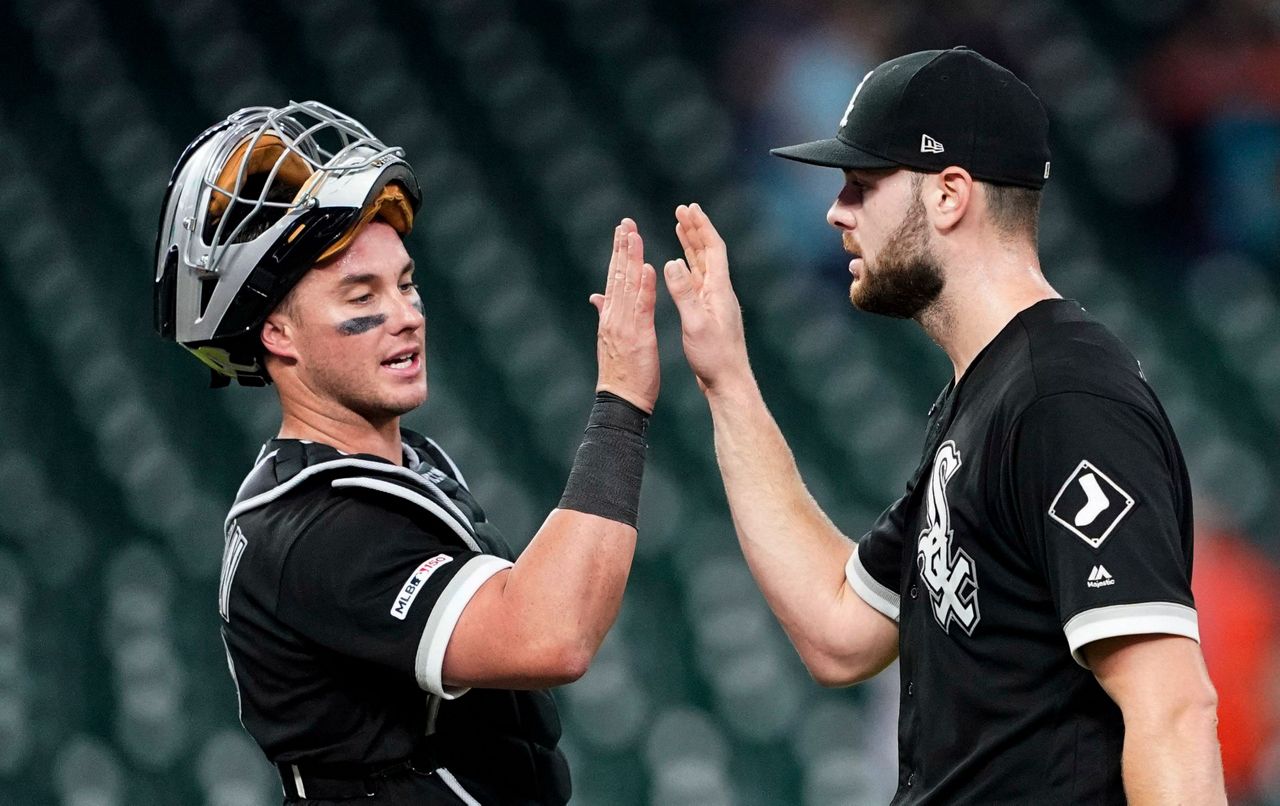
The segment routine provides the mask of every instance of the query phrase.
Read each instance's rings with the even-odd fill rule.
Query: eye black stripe
[[[353,318],[340,323],[336,327],[337,331],[344,335],[358,335],[369,331],[385,323],[387,318],[385,314],[378,314],[374,315]]]

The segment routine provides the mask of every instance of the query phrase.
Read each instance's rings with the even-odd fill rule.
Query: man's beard
[[[926,211],[918,194],[904,220],[889,238],[873,264],[864,257],[862,275],[850,288],[850,299],[854,306],[864,311],[896,318],[914,319],[938,298],[944,286],[944,277],[941,266],[930,245]]]

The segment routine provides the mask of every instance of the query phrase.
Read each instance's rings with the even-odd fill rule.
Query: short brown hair
[[[1038,220],[1042,194],[1040,190],[1025,187],[982,182],[985,192],[986,201],[992,223],[1001,234],[1010,238],[1026,238],[1033,245],[1038,244]]]
[[[1000,234],[1009,239],[1025,238],[1033,245],[1038,244],[1038,220],[1042,194],[1041,190],[1018,186],[978,181],[983,186],[990,218]],[[911,170],[912,190],[916,198],[920,198],[926,172]]]

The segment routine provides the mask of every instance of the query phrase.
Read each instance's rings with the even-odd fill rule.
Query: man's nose
[[[425,316],[422,306],[421,298],[416,294],[410,296],[400,295],[395,310],[393,320],[399,330],[414,329],[423,327],[425,323]]]
[[[838,197],[833,203],[827,212],[826,219],[830,225],[842,231],[851,230],[854,228],[854,219],[847,205],[843,204]]]

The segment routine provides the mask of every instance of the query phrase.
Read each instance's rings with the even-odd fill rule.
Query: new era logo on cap
[[[1135,504],[1135,500],[1109,477],[1086,459],[1080,463],[1068,478],[1051,504],[1048,513],[1052,519],[1094,548],[1099,548]]]
[[[945,150],[942,144],[927,134],[922,134],[920,150],[923,153],[941,153]]]

